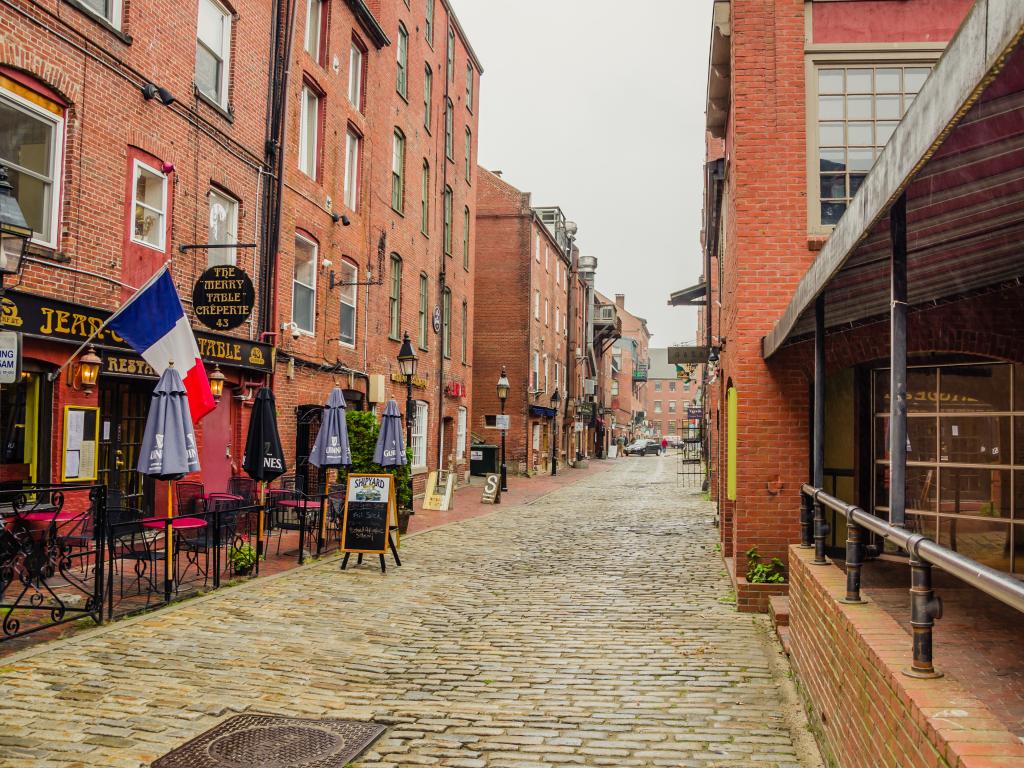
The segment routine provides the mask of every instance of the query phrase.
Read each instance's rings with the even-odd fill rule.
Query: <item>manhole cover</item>
[[[384,732],[385,726],[373,723],[337,719],[313,720],[266,715],[246,714],[233,717],[155,761],[151,768],[311,768],[343,768],[364,751]]]

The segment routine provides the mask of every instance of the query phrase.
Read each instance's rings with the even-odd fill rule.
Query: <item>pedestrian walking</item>
[[[667,449],[668,445],[668,441],[666,437],[662,437],[661,442],[662,451],[665,452]]]

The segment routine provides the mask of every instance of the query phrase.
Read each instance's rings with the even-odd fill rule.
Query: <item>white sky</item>
[[[558,205],[580,227],[577,241],[583,254],[598,257],[597,287],[603,294],[625,293],[627,309],[647,319],[657,347],[694,340],[697,310],[667,307],[669,292],[697,283],[701,274],[700,234],[706,78],[712,1],[702,0],[453,0],[454,8],[485,69],[480,88],[479,163],[488,169],[503,170],[506,181],[533,194],[533,205]]]

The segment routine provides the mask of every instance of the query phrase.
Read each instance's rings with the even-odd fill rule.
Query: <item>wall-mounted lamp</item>
[[[212,396],[215,402],[219,402],[221,398],[226,378],[219,368],[219,364],[215,364],[214,371],[208,376]]]
[[[96,385],[102,362],[101,358],[97,355],[94,346],[90,344],[86,349],[85,353],[73,367],[70,384],[73,389],[83,391],[88,395]]]
[[[332,212],[331,217],[334,223],[338,223],[339,221],[345,226],[349,226],[351,222],[347,215],[340,214],[336,212]]]
[[[146,83],[142,88],[142,93],[145,100],[149,101],[157,98],[163,105],[168,106],[174,103],[176,99],[170,91],[163,87],[159,87],[152,83]]]

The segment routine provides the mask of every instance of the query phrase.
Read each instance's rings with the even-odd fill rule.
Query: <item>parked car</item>
[[[652,454],[660,456],[662,452],[662,448],[659,441],[644,439],[639,439],[630,444],[625,447],[624,452],[627,455],[645,455]]]

